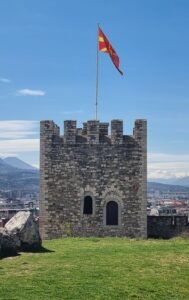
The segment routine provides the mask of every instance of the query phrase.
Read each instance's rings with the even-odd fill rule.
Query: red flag
[[[120,73],[122,76],[123,74],[123,73],[119,68],[119,58],[116,52],[112,46],[103,32],[99,26],[98,35],[99,52],[100,51],[101,51],[109,54],[112,61],[115,66]]]

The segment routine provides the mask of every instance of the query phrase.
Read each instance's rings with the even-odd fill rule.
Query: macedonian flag
[[[98,33],[98,37],[99,51],[106,53],[108,53],[113,63],[117,69],[120,73],[122,76],[123,74],[123,73],[119,68],[119,58],[116,52],[112,46],[103,32],[99,26]]]

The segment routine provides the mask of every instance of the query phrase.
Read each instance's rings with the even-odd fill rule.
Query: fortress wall
[[[147,234],[146,197],[146,121],[142,120],[137,120],[135,124],[134,136],[129,136],[123,135],[123,122],[120,120],[112,120],[111,125],[111,135],[108,135],[108,123],[101,123],[98,121],[89,121],[84,124],[83,129],[77,130],[77,126],[76,121],[69,120],[64,122],[64,136],[61,137],[57,126],[51,121],[41,121],[41,149],[40,154],[41,174],[40,187],[41,185],[40,204],[40,229],[43,238],[53,238],[65,236],[120,236],[139,237],[146,238]],[[114,201],[118,204],[119,210],[119,224],[114,226],[106,225],[106,206],[109,201]],[[90,195],[93,200],[93,215],[83,214],[83,200],[86,195]]]

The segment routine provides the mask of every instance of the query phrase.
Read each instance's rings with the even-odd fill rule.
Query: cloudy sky
[[[77,119],[78,126],[88,119],[94,119],[95,113],[96,40],[97,23],[99,23],[119,55],[122,69],[124,73],[123,78],[116,70],[106,54],[99,53],[99,115],[101,121],[109,121],[114,118],[124,119],[125,134],[131,134],[135,118],[147,118],[148,124],[149,178],[158,178],[181,177],[189,174],[189,38],[189,2],[185,0],[160,0],[156,1],[146,0],[120,0],[116,1],[97,0],[93,1],[83,0],[39,0],[26,1],[22,0],[2,0],[0,4],[0,38],[1,42],[0,53],[0,156],[6,156],[15,155],[33,165],[39,165],[39,121],[43,119],[52,119],[62,128],[63,119]]]

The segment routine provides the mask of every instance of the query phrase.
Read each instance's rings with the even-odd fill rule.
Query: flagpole
[[[96,60],[96,120],[98,120],[98,85],[99,73],[98,75],[99,71],[99,54],[98,43],[99,27],[99,23],[97,26],[97,45]]]

